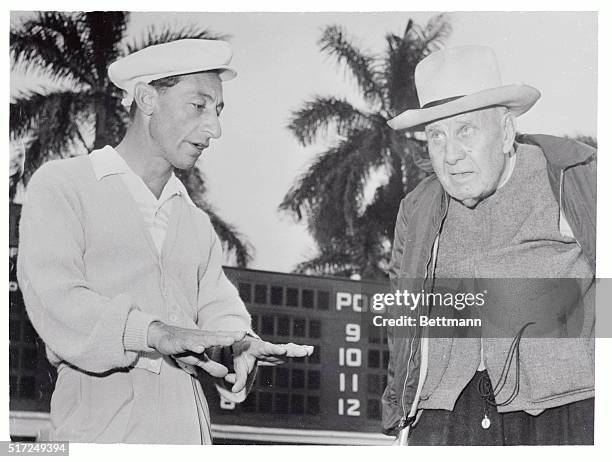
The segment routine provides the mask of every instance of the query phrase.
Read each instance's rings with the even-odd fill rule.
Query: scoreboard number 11
[[[362,349],[352,347],[350,348],[340,347],[338,359],[340,367],[360,367],[362,363]],[[360,400],[355,398],[338,398],[338,415],[356,416],[360,416]],[[355,393],[359,391],[359,375],[355,373],[348,374],[344,372],[339,372],[339,392],[350,392]],[[345,341],[352,343],[359,342],[361,338],[359,324],[350,323],[345,325]]]

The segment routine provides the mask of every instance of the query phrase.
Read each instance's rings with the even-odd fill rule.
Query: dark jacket
[[[435,175],[425,179],[402,200],[396,223],[395,236],[389,273],[393,292],[397,290],[417,292],[430,289],[433,282],[434,244],[442,228],[447,209],[449,199]],[[595,268],[596,196],[596,150],[584,144],[572,140],[544,135],[528,135],[523,137],[522,142],[539,146],[546,157],[548,176],[553,193],[565,216],[594,273]],[[418,401],[424,377],[422,362],[427,353],[422,351],[421,328],[389,327],[388,332],[390,355],[387,386],[382,397],[383,410],[382,423],[385,434],[394,434],[414,421],[416,407],[412,404]],[[425,314],[426,307],[419,306],[416,315]]]

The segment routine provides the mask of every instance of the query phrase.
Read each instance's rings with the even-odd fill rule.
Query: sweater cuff
[[[123,338],[124,350],[129,351],[150,352],[155,351],[153,348],[149,347],[147,342],[149,325],[155,321],[161,321],[160,317],[134,309],[129,312],[125,328]]]

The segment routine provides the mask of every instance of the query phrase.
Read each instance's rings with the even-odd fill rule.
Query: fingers
[[[203,353],[206,347],[201,342],[196,339],[190,338],[189,338],[184,341],[184,351],[188,351],[193,352],[197,354],[199,354]]]
[[[221,378],[226,377],[229,371],[225,366],[209,359],[207,360],[201,360],[195,365],[200,368],[209,374],[214,377]]]
[[[217,335],[199,335],[199,333],[190,333],[185,336],[187,337],[181,339],[182,341],[177,348],[177,352],[192,352],[198,354],[204,353],[205,349],[214,346],[230,346],[234,341],[232,337]]]
[[[211,335],[216,336],[227,337],[232,338],[233,342],[231,343],[243,340],[246,335],[246,331],[223,331],[225,330],[213,331],[202,330],[198,331],[205,335]]]
[[[245,332],[239,332],[221,331],[219,332],[203,331],[193,329],[188,331],[189,340],[188,341],[190,346],[189,350],[199,353],[203,352],[205,348],[216,346],[230,346],[241,339],[245,336]]]
[[[248,374],[247,366],[243,355],[238,355],[234,360],[235,380],[234,384],[232,388],[232,392],[238,392],[242,390],[246,385]]]
[[[235,381],[231,391],[235,393],[240,391],[245,388],[249,374],[253,368],[255,359],[252,355],[246,354],[242,354],[235,357],[234,359]]]
[[[273,358],[269,360],[258,360],[258,366],[276,366],[281,365],[285,363],[285,361]]]
[[[286,361],[287,360],[272,356],[268,356],[270,357],[266,357],[263,359],[258,359],[258,365],[261,366],[278,366],[286,363]]]
[[[299,345],[291,343],[286,345],[287,354],[288,357],[296,357],[311,356],[314,351],[314,347],[310,345]]]
[[[268,342],[264,342],[261,349],[261,353],[264,355],[285,355],[287,352],[286,345],[280,344],[275,344]]]
[[[222,378],[228,374],[228,369],[223,365],[211,360],[204,354],[198,356],[187,354],[179,354],[174,356],[175,360],[182,362],[182,363],[197,367],[203,370],[212,376]]]
[[[246,335],[244,331],[240,332],[228,331],[217,332],[211,331],[204,331],[197,329],[188,329],[163,325],[160,329],[164,329],[160,338],[154,346],[160,353],[169,355],[178,354],[185,352],[192,352],[198,354],[203,353],[206,348],[217,346],[230,346]],[[155,337],[156,331],[154,326],[151,337]]]
[[[208,335],[202,335],[201,341],[206,348],[216,346],[230,346],[236,341],[234,336],[215,334]]]
[[[309,356],[314,352],[314,347],[310,345],[298,345],[293,343],[283,344],[273,344],[266,342],[265,343],[261,350],[262,356],[273,356],[300,357]]]

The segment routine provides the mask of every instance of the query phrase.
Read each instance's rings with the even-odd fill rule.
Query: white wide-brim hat
[[[411,128],[420,128],[430,122],[462,113],[494,106],[504,106],[517,116],[526,113],[540,97],[540,93],[536,88],[523,84],[502,85],[497,59],[493,50],[485,46],[464,46],[444,50],[433,53],[417,64],[414,77],[418,97],[421,108],[407,110],[387,122],[390,127],[396,130]]]
[[[123,105],[129,107],[133,100],[133,93],[135,85],[140,82],[146,83],[171,76],[216,70],[223,81],[233,79],[238,74],[229,66],[232,56],[231,46],[227,42],[220,40],[196,39],[183,39],[148,47],[113,62],[108,69],[109,78],[115,85],[125,91],[126,95],[122,101]]]

